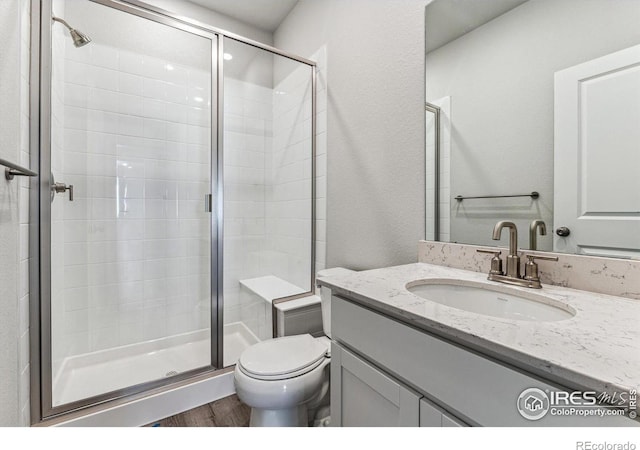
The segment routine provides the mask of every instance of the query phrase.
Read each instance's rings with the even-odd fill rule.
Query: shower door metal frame
[[[31,180],[30,191],[38,195],[30,195],[30,228],[29,237],[30,259],[29,274],[30,302],[30,389],[31,423],[35,424],[82,410],[141,396],[149,391],[168,390],[193,378],[226,372],[223,362],[224,341],[223,294],[224,180],[223,175],[224,109],[224,40],[228,38],[310,66],[312,70],[312,139],[311,260],[310,289],[307,293],[278,300],[286,301],[312,294],[315,288],[316,194],[315,180],[316,168],[316,102],[317,70],[315,62],[299,56],[167,11],[136,0],[86,0],[209,39],[212,44],[211,94],[216,93],[216,107],[211,109],[211,190],[213,201],[211,218],[211,365],[193,370],[168,378],[143,383],[54,407],[52,403],[51,266],[51,205],[50,200],[51,134],[51,79],[52,55],[51,34],[52,0],[31,0],[30,136],[31,167],[42,175]]]
[[[440,146],[441,132],[441,108],[433,103],[425,102],[425,123],[426,121],[426,114],[429,113],[433,114],[434,120],[434,158],[433,162],[434,166],[434,179],[433,183],[434,189],[433,199],[432,200],[434,204],[434,221],[433,225],[434,229],[433,236],[433,241],[440,241],[440,162],[441,144]],[[426,212],[429,208],[429,200],[426,196]],[[426,240],[428,237],[428,222],[425,228]]]
[[[31,89],[31,135],[32,149],[31,156],[33,167],[44,168],[39,179],[31,185],[32,191],[40,195],[31,195],[30,214],[31,231],[30,238],[31,263],[30,270],[31,314],[30,318],[31,328],[30,344],[31,356],[31,411],[32,423],[36,423],[94,405],[101,404],[158,388],[173,385],[198,375],[216,372],[223,367],[216,365],[222,356],[218,354],[219,348],[218,315],[218,260],[217,241],[221,233],[218,226],[221,222],[214,209],[211,214],[211,273],[217,275],[211,277],[211,361],[210,365],[185,372],[169,378],[150,381],[57,406],[53,406],[52,361],[51,284],[51,206],[50,197],[51,175],[51,130],[52,24],[52,0],[32,0],[32,59],[31,78],[32,86],[39,86],[39,90]],[[89,0],[89,1],[198,36],[211,40],[211,94],[216,96],[216,102],[211,104],[211,191],[215,197],[221,196],[216,178],[218,171],[219,139],[217,125],[219,111],[218,84],[222,71],[218,56],[221,38],[218,34],[114,0]]]

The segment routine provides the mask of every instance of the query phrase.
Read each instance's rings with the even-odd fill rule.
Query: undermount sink
[[[572,318],[576,313],[569,307],[549,297],[534,293],[523,293],[514,290],[508,293],[509,288],[496,289],[491,286],[480,283],[462,282],[455,280],[424,280],[407,284],[407,290],[421,298],[450,307],[466,311],[489,316],[514,320],[545,322],[546,321],[558,321]]]

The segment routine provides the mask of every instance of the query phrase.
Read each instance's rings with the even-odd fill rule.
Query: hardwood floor
[[[177,415],[166,418],[146,426],[155,427],[249,427],[250,408],[241,402],[236,395],[232,395],[209,404],[204,405]]]

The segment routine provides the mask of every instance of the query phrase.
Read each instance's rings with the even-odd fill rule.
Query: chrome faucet
[[[529,248],[534,251],[537,250],[537,236],[538,228],[540,231],[540,236],[547,236],[547,231],[545,222],[541,220],[535,220],[530,223],[529,238]]]
[[[537,259],[553,261],[558,261],[557,257],[526,255],[527,259],[525,266],[525,274],[523,278],[520,273],[520,260],[517,247],[518,242],[517,229],[516,225],[512,222],[504,221],[499,221],[494,228],[492,236],[493,240],[500,240],[503,228],[509,228],[510,233],[509,246],[509,253],[506,260],[507,266],[506,273],[502,273],[502,261],[500,258],[501,250],[489,250],[479,249],[478,252],[493,254],[491,262],[491,269],[488,276],[489,280],[526,287],[539,289],[542,287],[540,282],[538,266],[535,261]],[[546,227],[543,221],[534,221],[531,225],[530,231],[532,231],[534,236],[540,226],[542,235],[546,234]],[[535,246],[535,236],[534,241]]]
[[[513,222],[501,221],[494,226],[492,240],[500,240],[502,231],[505,228],[509,228],[510,237],[509,238],[509,254],[507,257],[507,263],[506,276],[520,279],[520,258],[517,253],[518,235],[516,226]]]

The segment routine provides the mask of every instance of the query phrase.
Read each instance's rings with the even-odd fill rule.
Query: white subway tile
[[[89,88],[88,108],[98,110],[104,112],[118,112],[118,96],[111,91],[106,90],[97,88]]]
[[[118,134],[128,136],[135,136],[142,137],[144,134],[144,119],[140,117],[131,116],[127,115],[119,115],[118,120]]]
[[[117,113],[90,109],[86,111],[86,118],[87,124],[86,129],[90,131],[108,133],[118,133],[119,121],[120,117]]]
[[[143,103],[143,114],[145,118],[161,120],[162,121],[166,120],[166,107],[167,103],[154,99],[148,98],[144,98]]]
[[[172,103],[167,103],[165,106],[165,110],[166,120],[173,122],[182,123],[187,123],[189,115],[187,107],[184,105]]]
[[[117,71],[95,66],[88,66],[88,72],[86,84],[91,87],[114,91],[118,91],[118,73]]]
[[[156,139],[166,139],[166,122],[161,120],[145,119],[143,121],[143,135],[145,138]]]
[[[119,65],[118,51],[114,48],[96,43],[92,43],[91,48],[91,63],[94,65],[110,69],[117,70]]]
[[[157,79],[144,77],[143,82],[143,86],[142,93],[143,97],[152,99],[161,100],[166,99],[167,83]]]
[[[79,84],[71,83],[65,83],[64,95],[64,99],[65,105],[77,107],[82,108],[86,108],[89,96],[88,89],[87,87]]]
[[[164,87],[165,87],[165,98],[168,102],[175,103],[183,105],[187,103],[188,98],[187,93],[187,88],[183,85],[176,84],[172,83],[166,83]]]
[[[78,130],[86,130],[88,125],[87,109],[69,106],[65,106],[64,111],[65,123],[65,127]]]
[[[64,79],[67,83],[71,83],[81,85],[89,85],[89,65],[75,61],[66,60],[64,68]]]
[[[139,97],[143,95],[143,78],[140,76],[127,73],[120,71],[118,74],[118,92],[125,94],[139,96]]]
[[[131,52],[125,51],[120,51],[119,58],[119,70],[130,74],[141,75],[144,73],[143,66],[143,56],[139,54]]]
[[[86,148],[84,149],[87,153],[109,155],[116,155],[117,151],[117,135],[112,133],[90,132],[86,132]]]
[[[165,64],[165,71],[163,75],[163,80],[179,85],[187,85],[187,80],[188,72],[185,67],[174,64]]]
[[[148,56],[143,56],[143,73],[146,78],[150,78],[160,80],[165,80],[166,62],[157,58]]]
[[[136,116],[143,116],[143,102],[142,97],[136,95],[122,94],[118,94],[117,99],[118,106],[117,110],[120,114]]]

